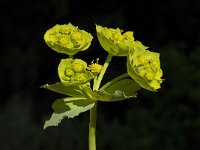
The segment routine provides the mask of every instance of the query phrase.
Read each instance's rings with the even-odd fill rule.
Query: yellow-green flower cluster
[[[160,67],[160,64],[159,53],[154,52],[150,52],[150,51],[146,49],[149,47],[144,46],[141,42],[137,41],[135,41],[134,47],[129,52],[129,54],[127,62],[127,71],[130,76],[142,87],[148,90],[153,91],[157,91],[160,87],[161,82],[162,84],[162,80],[161,78],[163,73]]]
[[[104,27],[97,25],[96,26],[97,36],[99,41],[101,45],[110,55],[117,56],[127,56],[128,54],[129,48],[133,46],[134,39],[132,31],[128,31],[124,33],[123,32],[123,31],[118,28],[115,29],[111,28]]]
[[[52,49],[60,53],[64,53],[69,55],[73,55],[80,51],[83,51],[87,49],[91,44],[93,37],[91,34],[83,30],[81,30],[77,27],[73,26],[70,22],[69,24],[61,25],[56,25],[47,31],[44,36],[44,39],[47,45]]]
[[[58,67],[58,74],[60,79],[62,83],[68,86],[70,85],[83,84],[93,79],[93,75],[90,71],[86,70],[87,68],[87,63],[84,61],[80,59],[76,59],[69,58],[65,59],[62,59]]]

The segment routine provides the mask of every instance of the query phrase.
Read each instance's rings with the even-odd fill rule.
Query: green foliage
[[[135,81],[129,78],[124,78],[124,79],[116,81],[115,79],[114,79],[103,86],[102,86],[101,90],[105,90],[105,92],[112,94],[116,91],[119,90],[125,92],[123,93],[127,93],[125,94],[130,96],[135,94],[132,93],[136,93],[135,92],[140,90],[141,88]]]
[[[54,84],[48,85],[50,84],[46,84],[42,86],[41,87],[41,88],[45,88],[49,90],[51,90],[58,93],[70,96],[78,97],[82,97],[83,95],[82,91],[80,90],[78,86],[70,85],[72,86],[66,86],[61,82],[59,82]]]
[[[54,112],[49,120],[45,122],[44,127],[44,129],[50,126],[58,126],[59,123],[66,117],[70,118],[74,118],[74,117],[79,115],[81,113],[86,111],[90,109],[94,106],[94,102],[93,101],[89,101],[85,98],[77,97],[68,97],[70,98],[65,98],[56,100],[52,105]]]
[[[105,89],[100,89],[97,91],[95,91],[91,90],[91,88],[87,86],[84,86],[83,88],[88,97],[93,100],[103,101],[106,102],[119,101],[132,98],[136,98],[137,92],[140,88],[133,80],[129,79],[126,79],[122,80],[110,85],[110,86]],[[131,84],[128,86],[123,87],[123,84],[127,83]]]

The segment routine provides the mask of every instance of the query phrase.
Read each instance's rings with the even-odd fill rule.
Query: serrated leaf
[[[79,97],[83,97],[83,93],[82,92],[78,87],[79,86],[66,86],[61,82],[57,82],[57,83],[49,85],[49,84],[42,85],[41,88],[44,88],[58,93],[70,96]]]
[[[82,97],[68,97],[66,98],[59,99],[55,101],[54,102],[52,105],[53,110],[58,113],[62,112],[66,110],[67,106],[70,102],[75,102],[76,100],[77,104],[82,103],[84,104],[92,101],[88,101],[86,98]]]
[[[95,104],[94,101],[87,100],[86,98],[81,97],[77,97],[76,101],[74,96],[74,101],[70,101],[70,99],[68,98],[59,99],[54,102],[52,106],[53,106],[54,111],[51,117],[48,121],[46,121],[44,125],[44,129],[45,129],[50,126],[58,126],[58,125],[64,118],[69,117],[67,118],[72,118],[79,115],[79,114],[91,109],[94,105]]]

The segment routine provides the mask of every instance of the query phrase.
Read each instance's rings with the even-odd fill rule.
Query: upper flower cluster
[[[160,65],[159,53],[149,51],[148,47],[144,46],[141,42],[135,40],[133,35],[133,31],[122,32],[124,31],[116,27],[116,29],[112,28],[103,27],[99,25],[96,25],[96,29],[97,35],[99,42],[104,49],[108,52],[110,56],[127,56],[127,71],[130,77],[131,77],[142,87],[148,90],[153,91],[157,91],[160,87],[163,80],[161,78],[163,74]],[[70,23],[66,25],[56,25],[52,28],[47,31],[44,36],[45,41],[49,47],[56,51],[60,53],[64,53],[69,55],[73,55],[80,51],[86,50],[91,44],[93,37],[91,34],[74,26]],[[69,58],[61,60],[58,70],[59,76],[62,82],[68,85],[70,84],[83,83],[92,79],[94,75],[100,73],[103,67],[97,63],[93,63],[87,67],[87,63],[79,59],[74,60]]]
[[[134,39],[132,31],[128,31],[124,33],[123,34],[123,30],[121,30],[118,28],[116,29],[103,27],[98,25],[96,25],[97,36],[100,43],[103,48],[110,54],[114,56],[127,56],[129,48],[133,46]]]
[[[90,45],[93,38],[93,36],[89,33],[83,30],[81,30],[77,27],[74,26],[70,23],[66,25],[56,25],[47,31],[44,36],[45,41],[48,46],[52,49],[60,53],[64,53],[69,55],[73,55],[80,51],[83,51],[87,49]]]

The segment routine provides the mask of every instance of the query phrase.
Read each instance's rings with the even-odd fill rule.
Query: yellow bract
[[[132,31],[128,31],[124,33],[123,32],[123,31],[118,28],[115,29],[111,28],[104,27],[97,25],[96,26],[97,36],[99,41],[101,45],[110,55],[117,56],[127,56],[130,48],[133,47],[134,41],[133,33]]]
[[[69,55],[73,55],[80,51],[83,51],[87,49],[91,44],[93,37],[91,34],[83,30],[81,30],[77,27],[73,26],[70,22],[69,24],[60,25],[56,25],[47,31],[44,36],[44,39],[47,45],[52,49],[60,53],[64,53]]]
[[[93,75],[90,71],[86,70],[87,66],[87,63],[84,61],[80,59],[76,59],[68,58],[66,59],[62,59],[58,67],[58,74],[60,79],[62,83],[68,86],[70,85],[83,84],[93,79],[94,76]]]
[[[129,54],[127,62],[127,71],[130,76],[142,87],[151,91],[155,91],[160,88],[160,84],[162,83],[162,78],[161,80],[162,75],[162,71],[160,67],[160,64],[159,53],[154,52],[150,52],[150,51],[146,49],[149,47],[144,46],[141,42],[137,41],[136,41],[133,48],[129,52]]]

